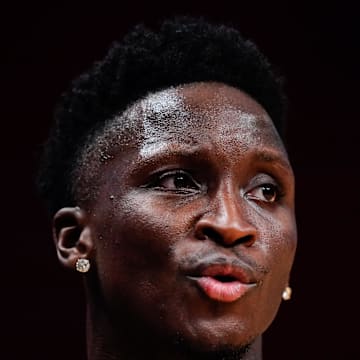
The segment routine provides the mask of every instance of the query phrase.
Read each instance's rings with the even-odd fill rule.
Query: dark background
[[[358,342],[359,330],[358,259],[360,215],[360,170],[358,145],[359,97],[359,19],[355,7],[344,1],[307,5],[302,2],[236,2],[236,6],[223,1],[215,5],[200,1],[190,6],[178,2],[172,5],[161,6],[152,2],[142,3],[134,0],[111,7],[97,5],[84,7],[19,5],[1,12],[2,36],[1,67],[2,173],[3,195],[1,263],[4,267],[1,286],[1,359],[84,359],[84,308],[80,277],[61,268],[57,261],[46,214],[32,184],[38,146],[45,139],[56,100],[72,78],[78,75],[94,61],[103,57],[112,41],[120,38],[128,28],[138,22],[153,25],[165,16],[177,14],[204,15],[209,19],[234,24],[246,36],[254,40],[287,79],[287,92],[290,98],[288,147],[297,179],[297,208],[299,243],[292,279],[293,299],[282,305],[278,316],[264,337],[264,359],[360,359]]]

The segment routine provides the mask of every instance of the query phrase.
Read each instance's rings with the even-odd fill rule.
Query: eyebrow
[[[145,168],[156,164],[160,161],[163,161],[167,159],[183,159],[196,158],[200,161],[206,157],[202,154],[204,153],[204,148],[198,145],[196,142],[187,144],[174,142],[170,143],[166,141],[162,143],[151,146],[151,145],[145,150],[140,152],[139,156],[134,160],[134,165],[136,162],[136,168],[131,169],[131,172],[137,172],[137,168]]]
[[[144,167],[153,165],[160,161],[168,159],[176,159],[197,158],[200,162],[204,159],[208,159],[208,156],[206,156],[204,147],[194,142],[188,144],[184,143],[170,142],[164,141],[164,142],[150,145],[148,149],[136,159],[137,166]],[[293,173],[291,165],[287,157],[283,153],[269,149],[262,150],[256,150],[251,156],[253,161],[264,163],[275,166],[278,166],[285,171],[289,173]]]
[[[140,154],[139,161],[147,163],[147,162],[152,161],[156,158],[161,157],[161,158],[170,156],[191,156],[202,153],[203,148],[196,143],[198,142],[183,143],[164,141],[160,143],[155,143],[147,145],[145,148],[140,150]]]
[[[260,150],[262,151],[257,151],[254,155],[255,160],[266,163],[279,165],[280,167],[289,172],[293,171],[290,163],[287,157],[287,156],[282,155],[282,153],[278,153],[271,150]]]

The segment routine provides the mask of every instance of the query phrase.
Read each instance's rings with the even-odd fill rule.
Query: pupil
[[[265,185],[267,186],[263,186],[262,191],[264,196],[267,201],[274,201],[276,197],[276,193],[274,187],[270,185]]]
[[[174,179],[174,183],[175,187],[182,188],[191,186],[189,184],[189,182],[184,175],[177,175]]]

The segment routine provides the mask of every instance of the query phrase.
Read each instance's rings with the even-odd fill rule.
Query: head
[[[288,282],[296,245],[296,230],[294,214],[294,178],[281,135],[284,104],[280,83],[271,70],[268,62],[252,43],[242,38],[237,31],[223,26],[214,26],[198,20],[178,20],[165,23],[156,34],[139,26],[120,43],[114,45],[105,59],[76,81],[62,100],[55,114],[56,124],[48,142],[40,184],[54,217],[54,237],[60,261],[67,267],[74,269],[77,258],[88,258],[93,266],[85,278],[91,323],[103,324],[96,329],[112,334],[109,346],[114,350],[116,336],[133,340],[134,344],[150,334],[151,342],[200,353],[244,350],[263,333],[275,317],[281,301],[281,293]],[[105,334],[95,334],[99,339]]]

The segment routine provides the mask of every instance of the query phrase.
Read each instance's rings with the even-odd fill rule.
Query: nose
[[[247,206],[242,202],[247,201],[229,193],[227,194],[219,194],[217,198],[216,203],[212,210],[203,215],[196,224],[195,229],[195,235],[197,239],[203,240],[208,239],[227,247],[231,247],[240,244],[249,247],[253,245],[257,238],[257,228],[246,219],[244,206]]]

